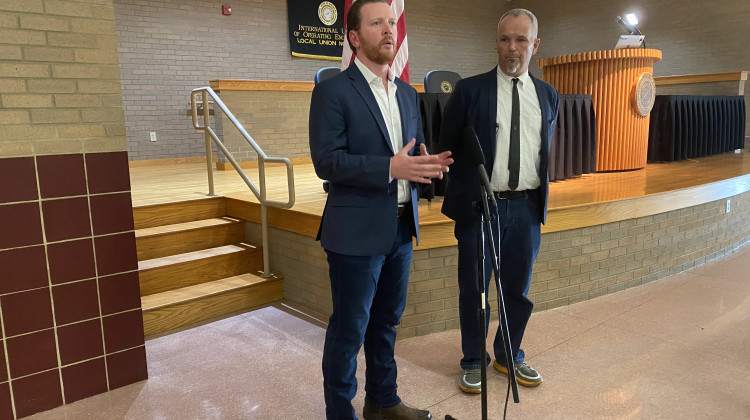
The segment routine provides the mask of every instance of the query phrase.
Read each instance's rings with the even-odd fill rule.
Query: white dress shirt
[[[541,109],[533,81],[527,72],[518,77],[517,83],[519,95],[520,117],[520,159],[519,182],[517,190],[530,190],[538,188],[540,184],[539,174],[541,142]],[[510,130],[512,100],[513,78],[505,74],[497,67],[497,114],[496,118],[497,130],[494,166],[492,170],[491,184],[493,191],[508,191],[509,171],[508,167],[509,157]]]
[[[384,120],[394,153],[397,153],[404,147],[400,113],[396,93],[397,87],[394,82],[395,78],[393,71],[389,66],[388,75],[388,90],[385,89],[382,78],[376,75],[371,71],[357,58],[353,61],[367,81],[376,100]],[[398,203],[401,204],[411,201],[411,197],[410,193],[408,180],[398,180]],[[390,168],[389,171],[389,183],[393,179],[390,175]]]

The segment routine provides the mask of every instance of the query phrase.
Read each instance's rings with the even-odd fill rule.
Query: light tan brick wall
[[[125,150],[126,143],[117,54],[113,6],[111,0],[71,1],[43,0],[3,0],[0,4],[0,118],[0,157],[24,156],[46,154],[117,151]]]
[[[731,198],[731,212],[726,214],[726,199],[693,207],[641,218],[592,227],[543,235],[541,250],[535,266],[529,297],[535,302],[535,310],[543,310],[566,305],[622,290],[684,271],[732,252],[750,240],[750,192]]]
[[[269,156],[290,158],[309,157],[308,128],[309,107],[311,92],[238,91],[226,91],[218,93],[222,100],[264,152]],[[221,130],[225,144],[237,161],[257,161],[257,155],[227,118],[222,113]],[[219,155],[219,162],[227,162],[223,155]]]
[[[729,254],[750,241],[750,192],[731,197],[731,213],[725,213],[726,199],[642,218],[542,235],[541,249],[533,271],[529,295],[537,312],[583,301],[657,280],[689,269]],[[399,330],[399,339],[458,328],[457,247],[426,249],[415,248],[406,307]],[[310,237],[270,228],[271,269],[284,275],[285,300],[327,317],[332,311],[326,256],[319,243]],[[489,291],[493,319],[497,319],[496,290],[493,279]],[[260,243],[258,225],[250,225],[248,236],[255,243]]]

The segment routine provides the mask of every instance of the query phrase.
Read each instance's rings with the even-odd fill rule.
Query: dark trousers
[[[524,362],[524,353],[520,346],[526,326],[532,312],[533,304],[527,297],[532,271],[532,267],[539,250],[541,238],[541,224],[539,218],[537,193],[525,198],[510,200],[498,200],[498,209],[492,209],[493,216],[492,227],[496,249],[499,241],[500,253],[500,278],[504,299],[513,358],[515,363]],[[479,310],[481,302],[477,279],[478,228],[476,224],[456,224],[454,232],[458,242],[458,263],[459,309],[463,357],[460,362],[462,369],[480,369]],[[488,236],[485,232],[485,271],[484,276],[485,290],[487,292],[493,269]],[[499,326],[493,345],[495,357],[501,364],[506,364],[504,346]],[[486,325],[488,325],[490,316],[488,292],[486,298]]]
[[[327,419],[356,419],[351,401],[357,392],[356,368],[358,351],[364,343],[366,366],[365,400],[368,405],[378,408],[388,408],[401,403],[396,391],[397,369],[394,354],[396,328],[405,307],[409,273],[412,257],[411,218],[399,220],[397,233],[393,248],[384,256],[354,256],[339,254],[327,250],[333,305],[333,310],[326,333],[322,365]]]

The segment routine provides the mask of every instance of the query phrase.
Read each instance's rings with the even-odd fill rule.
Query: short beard
[[[515,60],[506,60],[506,65],[505,67],[506,73],[511,74],[515,73],[518,69],[520,67],[520,63],[518,59],[513,59]]]
[[[388,64],[392,61],[395,56],[395,48],[396,44],[394,38],[389,38],[383,40],[375,46],[367,46],[361,45],[362,52],[368,59],[377,64],[382,65]],[[380,49],[384,43],[390,41],[394,47],[394,49],[384,51]]]

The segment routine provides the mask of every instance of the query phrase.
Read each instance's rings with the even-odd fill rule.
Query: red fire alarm
[[[232,11],[231,6],[229,5],[222,5],[222,14],[225,15],[231,15]]]

